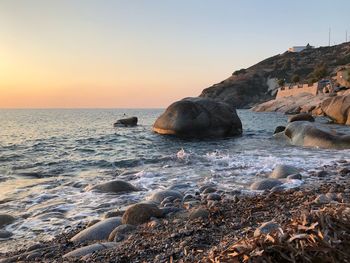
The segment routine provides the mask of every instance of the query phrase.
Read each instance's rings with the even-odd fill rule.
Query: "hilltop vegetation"
[[[238,108],[246,108],[258,103],[272,99],[275,95],[278,87],[277,81],[289,83],[294,82],[311,83],[323,78],[335,75],[337,68],[350,63],[350,41],[339,45],[328,47],[311,48],[298,53],[286,52],[266,59],[246,69],[241,69],[236,71],[228,78],[202,91],[200,97],[207,97],[222,101],[228,102]]]

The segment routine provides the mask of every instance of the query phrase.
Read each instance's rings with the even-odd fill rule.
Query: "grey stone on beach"
[[[94,240],[107,240],[110,234],[117,226],[121,225],[121,218],[119,217],[113,217],[115,218],[110,218],[99,222],[85,229],[77,234],[73,237],[71,239],[72,242],[76,243]]]
[[[294,179],[301,180],[302,179],[302,175],[298,173],[294,174],[292,174],[287,176],[287,179]]]
[[[300,170],[292,166],[288,165],[277,165],[273,170],[269,177],[269,178],[273,178],[277,179],[286,178],[290,175],[299,173]]]
[[[148,199],[148,201],[152,201],[160,204],[161,203],[167,198],[173,198],[173,200],[177,199],[182,200],[183,196],[179,191],[171,190],[161,190],[154,193],[146,199]]]
[[[82,247],[74,250],[64,255],[63,254],[63,258],[70,258],[81,257],[94,252],[115,247],[116,247],[116,243],[112,242],[107,242],[103,243],[98,243]]]
[[[7,214],[0,214],[0,227],[2,227],[6,225],[11,224],[14,220],[15,222],[15,218],[11,215]]]
[[[269,234],[273,232],[278,230],[280,226],[279,224],[269,221],[271,222],[266,222],[260,225],[254,232],[254,237],[257,237],[263,234]]]
[[[219,102],[208,98],[192,97],[190,98],[185,98],[170,105],[166,110],[156,121],[153,126],[153,131],[154,131],[160,134],[173,135],[180,137],[192,137],[196,138],[213,137],[223,137],[240,135],[242,132],[242,124],[234,108],[230,105],[223,102]]]
[[[156,205],[147,203],[137,203],[127,208],[122,218],[122,223],[125,224],[137,225],[142,224],[150,220],[150,218],[155,217],[163,217],[163,213]]]
[[[122,180],[115,180],[111,181],[99,184],[90,187],[89,186],[87,190],[96,190],[101,192],[118,193],[125,192],[129,192],[138,191],[138,189],[136,187],[129,183]]]
[[[276,179],[262,179],[262,180],[255,182],[252,185],[251,183],[250,189],[253,190],[269,190],[275,187],[283,184],[280,180]]]
[[[189,215],[189,218],[192,220],[200,218],[205,219],[209,217],[209,211],[203,208],[199,208],[192,210]]]
[[[124,224],[115,228],[110,234],[108,238],[109,243],[110,242],[115,241],[113,242],[118,242],[124,239],[125,234],[127,234],[135,230],[137,228],[133,225],[128,224]]]

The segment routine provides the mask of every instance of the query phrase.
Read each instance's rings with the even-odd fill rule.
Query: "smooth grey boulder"
[[[117,226],[121,225],[121,218],[119,217],[115,217],[113,218],[109,218],[105,220],[99,222],[85,229],[77,234],[73,237],[71,239],[72,242],[78,243],[87,241],[98,240],[107,240],[110,234]]]
[[[287,125],[285,132],[285,134],[290,140],[291,144],[299,146],[314,147],[336,149],[350,149],[350,135],[346,135],[334,132],[330,130],[323,126],[308,122],[302,121],[296,121],[298,122],[293,122]]]
[[[138,191],[138,189],[136,187],[129,183],[122,180],[115,180],[111,181],[103,183],[88,187],[87,190],[96,190],[102,192],[116,193],[127,192]]]
[[[309,113],[300,113],[289,117],[288,120],[288,122],[302,121],[306,121],[313,122],[315,121],[314,117]]]
[[[110,234],[108,238],[108,241],[113,242],[111,241],[118,242],[124,239],[125,235],[135,230],[136,228],[136,226],[128,224],[124,224],[115,228]]]
[[[6,230],[0,230],[0,238],[8,238],[12,236],[14,234]]]
[[[142,224],[150,220],[151,217],[163,217],[163,213],[156,205],[148,203],[137,203],[127,208],[122,218],[122,223],[125,224],[137,225]]]
[[[112,242],[106,242],[104,243],[98,243],[90,245],[76,249],[70,252],[63,255],[63,258],[68,258],[81,257],[94,252],[106,249],[115,247],[116,245],[116,243]]]
[[[15,218],[12,216],[8,214],[0,214],[0,227],[2,227],[6,225],[11,224],[14,220],[15,222]]]
[[[149,201],[152,201],[156,203],[162,203],[164,199],[168,198],[169,199],[175,200],[176,199],[182,200],[183,196],[183,194],[178,191],[172,190],[161,190],[154,193],[146,199]]]
[[[138,118],[136,117],[129,117],[131,118],[126,118],[117,120],[117,121],[118,122],[114,123],[114,127],[130,127],[137,126],[138,120]]]
[[[276,179],[262,179],[262,180],[255,182],[252,185],[251,183],[250,189],[253,190],[269,190],[275,187],[283,184],[280,180]]]
[[[235,110],[231,105],[208,98],[191,97],[189,98],[185,98],[170,105],[166,110],[156,121],[153,126],[153,131],[160,134],[173,135],[180,137],[200,138],[211,137],[223,137],[236,136],[242,134],[242,124]]]
[[[277,165],[273,170],[269,177],[269,178],[273,178],[277,179],[286,178],[290,175],[299,173],[300,171],[300,170],[292,166],[288,165]]]

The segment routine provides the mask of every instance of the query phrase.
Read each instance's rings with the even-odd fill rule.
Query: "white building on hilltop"
[[[288,49],[289,52],[300,52],[306,49],[309,49],[314,48],[314,47],[308,44],[305,46],[294,46]]]

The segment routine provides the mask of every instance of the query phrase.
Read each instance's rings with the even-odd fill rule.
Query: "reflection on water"
[[[350,151],[324,150],[294,147],[271,138],[275,126],[286,124],[286,116],[275,113],[253,113],[245,110],[238,111],[243,123],[244,133],[241,137],[206,141],[189,140],[185,141],[155,134],[151,130],[151,125],[162,110],[0,110],[0,117],[0,192],[0,213],[10,213],[19,219],[6,228],[15,234],[10,240],[1,241],[1,249],[6,250],[14,244],[18,245],[51,238],[69,226],[74,226],[81,221],[95,218],[108,211],[142,200],[155,189],[165,188],[172,184],[187,183],[190,192],[204,182],[216,182],[221,188],[229,191],[244,188],[256,178],[256,174],[269,172],[276,164],[284,163],[307,169],[318,167],[337,159],[350,159]],[[144,190],[139,192],[120,195],[105,194],[85,191],[87,185],[107,181],[117,177],[125,179]],[[113,128],[113,122],[122,117],[124,113],[130,116],[139,116],[140,126],[132,128]],[[349,132],[349,127],[335,126],[338,131]]]

